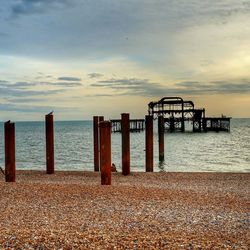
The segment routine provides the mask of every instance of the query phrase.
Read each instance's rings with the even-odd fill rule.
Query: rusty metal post
[[[107,121],[103,121],[99,123],[100,135],[100,159],[101,177],[101,184],[104,185],[111,185],[111,122]]]
[[[16,171],[15,152],[15,124],[8,121],[9,122],[5,122],[4,127],[5,147],[5,181],[8,182],[15,182],[16,175]]]
[[[45,116],[46,126],[46,173],[49,174],[53,174],[54,172],[54,128],[53,115],[54,114],[50,113]]]
[[[94,116],[93,119],[93,133],[94,149],[94,171],[99,171],[99,130],[98,128],[99,118],[98,116]]]
[[[146,153],[146,172],[153,172],[153,117],[149,115],[146,115],[145,118],[145,124],[146,128],[145,132],[146,150],[145,155]]]
[[[100,141],[99,126],[99,122],[101,122],[105,119],[104,118],[103,116],[93,116],[93,131],[94,149],[94,171],[98,172],[99,170],[100,172]]]
[[[124,113],[122,114],[121,115],[121,124],[122,142],[122,174],[125,175],[129,175],[130,173],[130,126],[129,115],[128,113]]]
[[[163,116],[159,116],[158,119],[158,134],[159,150],[159,161],[164,161],[164,132],[165,128],[164,123],[164,118]]]

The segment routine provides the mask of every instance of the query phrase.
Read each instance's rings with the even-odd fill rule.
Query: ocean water
[[[250,119],[231,119],[231,133],[223,132],[193,133],[189,132],[183,133],[165,133],[165,161],[160,164],[158,160],[158,145],[157,128],[156,123],[154,129],[154,171],[182,171],[193,172],[198,171],[205,172],[209,171],[230,172],[250,172]],[[92,121],[55,121],[55,168],[59,170],[93,170],[93,138]],[[45,170],[45,129],[44,122],[16,122],[16,165],[17,169],[32,169]],[[139,133],[131,133],[131,171],[145,171],[145,132]],[[112,133],[112,161],[117,167],[118,171],[121,171],[121,133]],[[4,167],[4,146],[3,123],[0,123],[0,166]]]

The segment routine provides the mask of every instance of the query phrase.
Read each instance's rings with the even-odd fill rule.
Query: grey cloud
[[[13,96],[18,97],[22,97],[39,96],[45,96],[60,93],[66,90],[63,89],[51,90],[46,91],[48,90],[43,91],[41,90],[34,91],[36,90],[30,90],[16,89],[9,87],[10,88],[2,87],[0,85],[0,96],[3,97]]]
[[[97,88],[107,88],[115,90],[115,94],[125,95],[152,96],[177,95],[195,95],[218,94],[242,94],[250,92],[250,81],[244,80],[240,80],[232,82],[228,81],[221,81],[205,83],[200,82],[196,81],[188,81],[176,83],[174,87],[164,86],[160,84],[151,82],[147,79],[135,79],[137,78],[128,79],[111,79],[97,82],[90,86]]]
[[[8,111],[25,112],[49,112],[47,111],[52,109],[52,107],[50,106],[32,106],[20,105],[0,103],[0,109],[3,111]]]
[[[97,73],[92,73],[88,74],[88,77],[91,78],[99,78],[103,76],[103,74]]]
[[[73,109],[71,108],[66,107],[50,106],[43,106],[35,105],[30,106],[26,105],[22,105],[18,104],[19,105],[7,103],[0,103],[0,110],[5,111],[11,111],[25,113],[36,113],[38,112],[45,113],[52,110],[57,111],[63,111]]]
[[[4,80],[0,80],[0,85],[4,86],[3,85],[5,86],[8,82],[9,81]]]
[[[69,81],[81,81],[81,78],[73,77],[59,77],[58,80]]]
[[[40,102],[44,102],[45,100],[44,98],[40,98],[36,97],[37,98],[31,98],[25,97],[21,98],[17,97],[18,98],[13,98],[9,97],[11,98],[5,98],[8,102],[15,103],[33,103]]]
[[[53,82],[48,84],[49,85],[51,85],[65,87],[74,87],[81,86],[83,85],[79,82]]]
[[[39,82],[23,82],[9,83],[8,81],[0,80],[0,86],[3,87],[14,90],[16,89],[17,90],[26,89],[30,87],[41,86],[47,85],[49,86],[53,86],[68,87],[66,88],[73,87],[78,87],[83,85],[79,82]],[[52,93],[54,91],[53,89]]]
[[[20,1],[14,4],[11,9],[13,16],[17,17],[17,16],[30,14],[39,13],[43,13],[52,8],[61,8],[69,4],[69,0],[20,0]]]

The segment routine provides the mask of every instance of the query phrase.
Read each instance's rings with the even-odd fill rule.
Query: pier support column
[[[146,129],[145,132],[146,150],[145,154],[146,160],[146,172],[153,172],[153,116],[147,115],[145,117],[145,125]]]
[[[8,121],[9,122],[5,122],[4,127],[5,148],[5,181],[8,182],[15,182],[16,172],[15,152],[15,124]]]
[[[50,113],[45,116],[46,130],[46,173],[49,174],[53,174],[54,172],[54,126],[53,115],[54,114]]]
[[[111,185],[111,123],[108,121],[103,121],[99,123],[100,133],[100,159],[101,177],[101,184],[104,185]]]
[[[164,123],[164,118],[163,116],[159,116],[158,119],[158,134],[159,150],[159,161],[164,161],[164,132],[165,128]]]
[[[130,126],[129,115],[128,113],[124,113],[122,114],[121,115],[121,123],[122,141],[122,174],[125,175],[129,175],[130,173]]]

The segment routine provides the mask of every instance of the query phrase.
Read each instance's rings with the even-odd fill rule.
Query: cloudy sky
[[[180,96],[194,101],[197,107],[205,107],[207,115],[219,115],[224,114],[235,117],[250,117],[250,1],[244,0],[102,0],[0,0],[0,120],[42,120],[47,112],[54,109],[57,120],[82,119],[91,119],[92,115],[103,114],[107,118],[116,118],[123,112],[130,112],[132,117],[143,117],[147,112],[147,104],[151,101],[155,101],[165,96]]]

